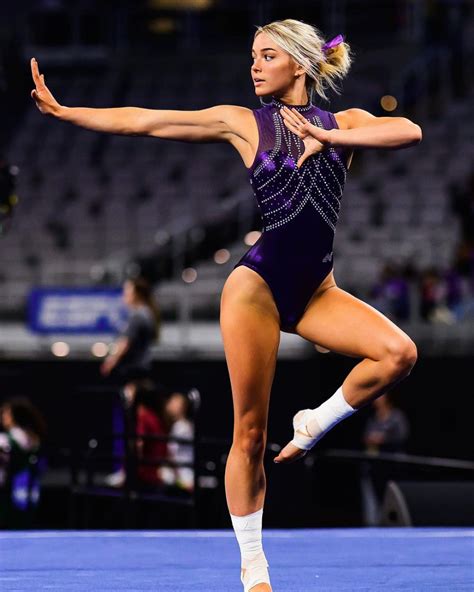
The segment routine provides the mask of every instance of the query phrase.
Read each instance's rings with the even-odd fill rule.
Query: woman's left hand
[[[329,130],[324,129],[314,125],[307,120],[304,116],[295,109],[290,109],[284,106],[280,111],[287,128],[302,139],[305,149],[297,164],[299,168],[309,156],[320,152],[330,145],[329,136]]]

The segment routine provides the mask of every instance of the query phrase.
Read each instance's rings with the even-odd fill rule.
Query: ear
[[[304,74],[305,74],[305,70],[304,69],[301,65],[297,64],[297,68],[296,68],[294,76],[298,78]]]

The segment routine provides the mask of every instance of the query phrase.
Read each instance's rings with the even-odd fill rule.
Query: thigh
[[[266,428],[270,395],[280,338],[279,318],[271,295],[260,282],[256,274],[250,270],[239,267],[228,278],[222,294],[220,323],[227,363],[232,389],[234,412],[234,418],[237,423],[244,422],[250,427]]]
[[[296,327],[296,333],[306,339],[332,351],[350,356],[380,360],[387,352],[395,348],[402,341],[411,341],[409,337],[387,317],[371,306],[334,285],[313,298]]]

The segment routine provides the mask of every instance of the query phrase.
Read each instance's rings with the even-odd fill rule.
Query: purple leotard
[[[285,104],[273,97],[271,103],[253,111],[259,131],[259,143],[255,159],[248,171],[260,211],[263,229],[260,238],[234,266],[245,265],[258,273],[268,285],[273,295],[280,317],[281,330],[292,333],[316,289],[333,268],[333,242],[347,170],[347,150],[343,148],[329,148],[308,158],[299,170],[296,164],[304,149],[303,141],[285,126],[280,110]],[[338,128],[334,114],[310,103],[294,107],[313,124],[326,129]]]

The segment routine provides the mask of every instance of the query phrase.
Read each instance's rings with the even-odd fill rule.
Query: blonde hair
[[[347,43],[343,42],[326,51],[322,49],[326,42],[321,33],[316,27],[294,19],[287,19],[280,21],[275,21],[269,24],[257,27],[254,39],[261,33],[266,34],[304,68],[306,75],[306,88],[311,101],[315,93],[328,102],[329,100],[325,90],[330,89],[340,95],[340,90],[337,84],[337,79],[343,79],[350,69],[353,57],[351,49]]]

